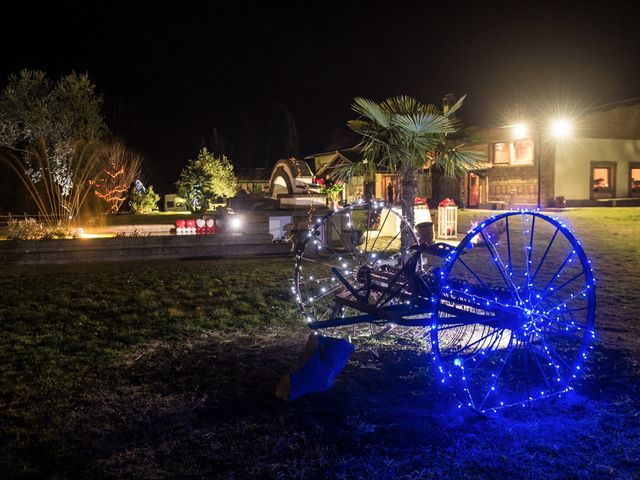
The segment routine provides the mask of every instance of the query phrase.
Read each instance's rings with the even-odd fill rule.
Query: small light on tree
[[[105,149],[105,162],[106,164],[98,178],[93,182],[95,189],[93,193],[109,205],[108,212],[113,214],[117,212],[122,204],[127,198],[128,192],[132,183],[141,175],[141,166],[142,160],[140,156],[128,150],[124,144],[118,140],[108,145]]]

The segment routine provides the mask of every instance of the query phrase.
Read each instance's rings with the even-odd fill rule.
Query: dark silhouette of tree
[[[280,103],[275,103],[273,107],[269,131],[270,133],[267,146],[267,167],[271,167],[275,161],[284,158],[299,157],[297,130],[295,120],[293,116],[286,106]]]

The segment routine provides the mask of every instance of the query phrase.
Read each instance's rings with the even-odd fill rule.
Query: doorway
[[[392,204],[396,204],[400,202],[401,198],[401,179],[399,175],[382,175],[382,191],[384,196],[384,200]],[[389,199],[389,183],[393,187],[391,191],[392,195],[392,199]]]
[[[480,178],[477,174],[473,173],[469,173],[468,178],[468,207],[478,207],[480,200]]]

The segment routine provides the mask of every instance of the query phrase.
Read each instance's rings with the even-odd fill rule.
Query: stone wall
[[[265,255],[283,255],[289,253],[291,246],[285,243],[273,243],[269,234],[224,233],[213,235],[129,237],[32,241],[8,241],[0,242],[0,264],[52,264],[150,260],[159,259],[183,259]]]

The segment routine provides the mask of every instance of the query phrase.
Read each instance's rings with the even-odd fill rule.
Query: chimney
[[[457,99],[456,95],[452,93],[447,93],[443,98],[443,113],[447,114],[451,107],[453,107],[457,101]]]

